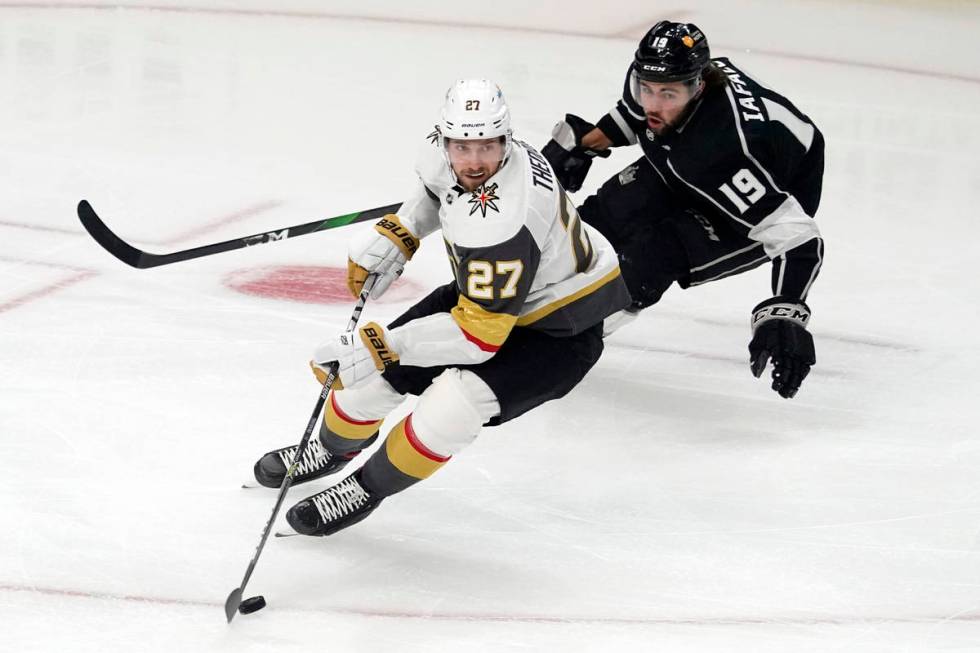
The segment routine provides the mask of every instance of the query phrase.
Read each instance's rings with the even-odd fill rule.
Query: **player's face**
[[[504,145],[498,137],[493,139],[469,140],[448,139],[446,146],[451,166],[461,185],[468,191],[474,191],[488,180],[500,167],[504,154]]]
[[[656,134],[662,134],[667,128],[676,126],[678,119],[683,113],[687,105],[699,89],[700,85],[689,85],[682,82],[660,83],[641,81],[639,83],[639,96],[638,100],[644,110],[648,127]]]

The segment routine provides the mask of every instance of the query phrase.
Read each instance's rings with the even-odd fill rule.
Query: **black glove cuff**
[[[760,303],[752,310],[752,328],[753,334],[759,326],[769,321],[778,319],[790,321],[805,329],[809,323],[811,312],[805,302],[788,299],[780,296],[776,296]]]

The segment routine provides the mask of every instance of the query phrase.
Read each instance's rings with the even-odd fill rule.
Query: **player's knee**
[[[332,453],[344,453],[362,448],[365,441],[377,434],[383,418],[402,401],[402,397],[383,378],[379,378],[361,387],[331,392],[327,400],[319,436],[322,444]]]
[[[490,388],[474,372],[450,368],[437,377],[421,396],[412,416],[413,426],[416,436],[425,447],[441,456],[450,456],[464,448],[476,438],[483,424],[500,412],[499,403]]]

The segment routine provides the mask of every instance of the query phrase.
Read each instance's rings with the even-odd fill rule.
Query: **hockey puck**
[[[267,606],[264,596],[259,595],[243,600],[240,604],[238,608],[239,613],[244,614],[242,615],[253,613]]]

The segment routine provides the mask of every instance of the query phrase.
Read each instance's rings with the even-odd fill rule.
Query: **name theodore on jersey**
[[[514,142],[522,147],[527,151],[534,185],[543,187],[552,192],[554,185],[553,176],[550,167],[545,158],[532,147],[526,143],[515,139]]]
[[[764,116],[758,106],[758,100],[754,94],[746,88],[746,83],[742,78],[742,73],[725,63],[720,61],[713,61],[714,65],[722,71],[728,79],[731,87],[740,97],[737,98],[739,104],[742,108],[742,119],[746,122],[750,120],[765,120]],[[751,114],[745,110],[751,110]]]

